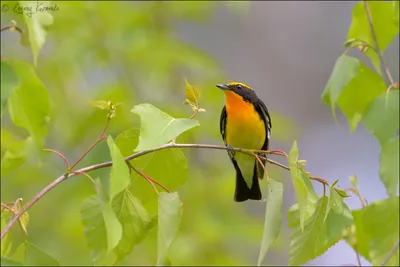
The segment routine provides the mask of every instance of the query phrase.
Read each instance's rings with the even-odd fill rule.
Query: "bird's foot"
[[[235,154],[235,151],[234,151],[232,146],[229,144],[225,147],[227,147],[227,150],[230,157],[233,158]]]

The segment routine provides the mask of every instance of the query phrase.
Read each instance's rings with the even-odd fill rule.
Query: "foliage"
[[[289,265],[301,265],[321,255],[342,239],[374,265],[398,265],[398,223],[399,199],[397,190],[399,183],[399,89],[382,59],[381,54],[398,33],[398,2],[360,2],[355,7],[345,46],[349,47],[337,60],[322,95],[323,101],[330,106],[335,119],[337,105],[347,119],[352,133],[361,122],[381,145],[380,176],[389,197],[366,205],[354,176],[350,179],[355,187],[345,191],[337,186],[338,180],[329,185],[324,179],[314,177],[305,170],[305,160],[299,160],[299,148],[295,140],[288,155],[281,151],[269,151],[287,158],[288,167],[268,159],[270,163],[289,169],[298,202],[283,213],[283,184],[272,169],[262,187],[266,189],[266,201],[252,204],[265,206],[264,222],[246,213],[242,205],[232,205],[232,199],[227,197],[233,190],[231,173],[221,172],[231,166],[211,151],[225,147],[201,144],[199,140],[219,140],[218,127],[208,127],[215,124],[215,112],[204,112],[215,109],[218,91],[209,89],[225,76],[212,58],[200,50],[173,37],[173,21],[201,23],[217,7],[218,3],[132,2],[99,3],[73,2],[41,2],[39,8],[51,8],[53,12],[28,12],[38,8],[38,3],[19,1],[6,4],[21,8],[21,16],[7,14],[7,19],[16,21],[8,29],[20,32],[22,45],[28,43],[33,56],[32,63],[17,52],[27,50],[16,46],[1,62],[1,114],[2,118],[1,143],[2,206],[1,213],[1,265],[8,265],[131,265],[226,265],[255,263],[245,253],[261,243],[258,261],[260,266],[269,250],[278,250],[283,215],[287,214],[288,226],[291,230],[289,246]],[[362,208],[350,211],[345,200],[351,193],[360,198]],[[356,47],[370,59],[373,69],[360,59],[347,55]],[[50,152],[57,154],[67,164],[66,168],[44,154]],[[97,72],[96,82],[109,72],[99,84],[87,86],[86,81]],[[312,181],[321,183],[324,187],[323,195],[316,195]],[[280,120],[274,124],[278,132],[291,128]],[[225,5],[233,10],[246,10],[242,3],[238,6],[231,2]],[[100,136],[90,146],[87,139],[101,131]],[[41,209],[26,210],[40,200]],[[34,196],[30,203],[20,198],[24,196]],[[71,165],[67,158],[78,158]],[[230,247],[231,243],[241,244],[235,248]],[[56,173],[63,175],[54,181]],[[61,245],[54,245],[56,237]],[[89,167],[76,168],[80,164]],[[48,193],[51,189],[59,193]]]

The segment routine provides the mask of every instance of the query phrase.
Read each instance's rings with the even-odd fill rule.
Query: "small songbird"
[[[266,105],[259,99],[251,86],[238,82],[231,82],[223,85],[218,84],[217,87],[223,90],[226,100],[226,105],[223,107],[220,118],[220,131],[226,146],[230,147],[259,150],[268,150],[271,130],[272,126],[270,116]],[[257,200],[261,200],[262,196],[258,179],[262,179],[264,175],[264,169],[255,157],[228,149],[228,154],[236,170],[236,186],[234,198],[235,202],[241,202],[250,199]],[[262,161],[265,166],[265,159]]]

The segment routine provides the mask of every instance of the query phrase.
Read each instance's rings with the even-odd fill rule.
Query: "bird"
[[[258,150],[268,150],[272,125],[270,115],[266,106],[262,100],[258,97],[252,87],[242,82],[232,82],[225,84],[217,84],[216,86],[225,92],[225,104],[222,109],[220,117],[220,131],[231,161],[236,171],[236,182],[234,198],[235,202],[242,202],[248,200],[261,200],[262,196],[258,180],[263,178],[264,174],[265,158],[261,160],[264,166],[261,165],[254,156],[234,151],[233,147],[238,148]]]

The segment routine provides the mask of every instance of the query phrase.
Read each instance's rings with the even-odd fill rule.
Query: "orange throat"
[[[227,90],[225,91],[224,91],[226,99],[226,106],[227,112],[229,116],[236,117],[241,117],[245,116],[253,111],[254,111],[254,106],[250,103],[246,101],[239,95],[234,92]]]
[[[245,100],[239,95],[231,91],[224,91],[226,98],[227,123],[226,128],[226,135],[227,143],[232,145],[234,147],[238,147],[250,149],[261,149],[262,146],[266,137],[265,125],[260,116],[256,111],[253,104]]]

